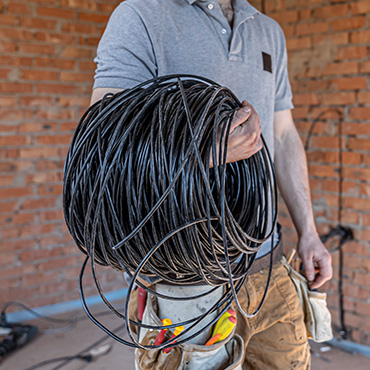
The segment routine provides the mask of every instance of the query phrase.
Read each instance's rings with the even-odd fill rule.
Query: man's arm
[[[278,186],[281,193],[290,213],[299,237],[298,246],[298,254],[303,262],[307,279],[312,282],[311,289],[317,288],[323,284],[332,277],[332,273],[331,256],[321,241],[317,232],[314,220],[311,202],[306,158],[303,146],[293,121],[292,115],[290,110],[279,111],[274,113],[274,135],[275,153],[274,162]],[[318,272],[315,276],[315,266],[317,264]]]
[[[114,88],[97,88],[93,90],[90,102],[90,105],[92,105],[99,100],[101,100],[106,94],[111,93],[115,94],[116,93],[123,90],[124,89]]]

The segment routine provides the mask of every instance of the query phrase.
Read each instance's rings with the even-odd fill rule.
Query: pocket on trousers
[[[289,276],[285,267],[282,265],[278,269],[274,275],[274,279],[280,292],[284,299],[288,307],[288,311],[286,319],[294,326],[295,336],[298,343],[303,343],[307,341],[306,326],[305,326],[303,309],[294,285]]]

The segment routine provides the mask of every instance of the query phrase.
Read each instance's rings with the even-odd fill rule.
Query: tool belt
[[[242,368],[244,341],[239,335],[235,334],[235,328],[228,337],[221,341],[209,346],[187,343],[181,344],[175,347],[167,354],[163,353],[163,350],[155,349],[148,350],[136,349],[135,354],[135,370],[197,370],[205,368],[215,370],[241,370]],[[157,315],[157,310],[156,297],[152,295],[148,294],[148,296],[142,322],[149,325],[161,326],[162,322]],[[150,330],[141,328],[139,342],[145,345],[153,345],[160,330]],[[130,301],[130,311],[132,314],[131,319],[137,319],[134,316],[137,311],[137,288],[132,293]],[[168,335],[172,336],[173,332],[172,329],[168,329]]]

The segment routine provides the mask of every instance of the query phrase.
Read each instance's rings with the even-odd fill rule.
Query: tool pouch
[[[307,337],[317,342],[322,342],[331,340],[333,337],[331,325],[331,315],[327,307],[326,298],[326,293],[322,292],[314,291],[309,290],[307,279],[293,268],[290,264],[291,257],[288,257],[289,263],[283,256],[283,261],[284,265],[287,269],[291,279],[294,284],[304,312],[304,317],[307,334]]]
[[[244,345],[242,338],[238,335],[234,334],[235,328],[233,332],[224,340],[209,346],[187,343],[182,344],[175,347],[167,354],[163,353],[163,350],[155,349],[150,350],[136,349],[135,354],[135,368],[138,370],[175,370],[179,369],[184,370],[229,370],[233,369],[242,370],[243,351]],[[157,316],[156,297],[148,294],[147,304],[143,316],[143,323],[158,326],[162,325],[160,318]],[[140,334],[140,343],[147,345],[153,345],[156,338],[159,332],[158,330],[150,330],[142,328]],[[167,335],[172,336],[170,328]]]

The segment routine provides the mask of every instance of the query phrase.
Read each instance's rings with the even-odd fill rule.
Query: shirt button
[[[227,32],[227,30],[223,28],[222,31],[221,29],[222,34],[226,34]]]
[[[212,10],[214,7],[214,5],[212,4],[208,4],[207,8],[208,6],[208,9]]]

